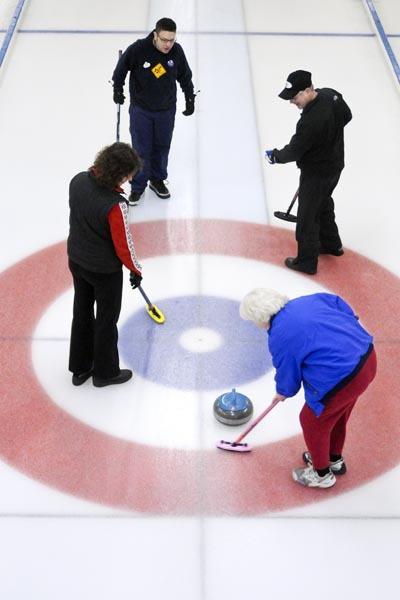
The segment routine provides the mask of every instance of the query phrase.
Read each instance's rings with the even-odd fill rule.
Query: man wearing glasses
[[[185,96],[186,108],[183,114],[188,116],[193,114],[195,97],[191,71],[182,48],[176,41],[176,24],[171,18],[162,18],[156,23],[156,27],[146,38],[140,39],[129,46],[121,56],[113,73],[114,103],[123,104],[125,99],[123,88],[127,73],[130,72],[129,86],[130,100],[130,129],[132,144],[144,161],[143,170],[132,179],[129,203],[132,207],[137,204],[148,183],[150,188],[159,198],[170,198],[170,193],[164,182],[167,178],[168,156],[173,133],[176,109],[176,81],[178,81]]]

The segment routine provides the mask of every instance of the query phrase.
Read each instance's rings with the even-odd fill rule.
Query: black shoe
[[[335,256],[342,256],[344,253],[343,247],[341,247],[335,250],[330,250],[321,246],[320,251],[319,249],[319,254],[327,254]]]
[[[115,384],[120,384],[124,383],[132,378],[132,371],[128,369],[122,369],[118,375],[114,377],[105,379],[100,378],[93,376],[93,385],[96,387],[102,387]]]
[[[72,379],[72,384],[75,386],[79,386],[86,382],[92,375],[92,368],[90,371],[84,372],[80,374],[73,374]]]
[[[299,263],[297,258],[291,257],[289,257],[285,259],[285,265],[289,268],[296,271],[302,272],[308,274],[316,274],[317,270],[317,268],[308,268],[303,266]]]
[[[168,198],[170,197],[170,193],[168,189],[162,180],[157,180],[154,179],[150,180],[149,185],[150,189],[155,192],[158,197],[163,198]]]
[[[142,195],[142,191],[141,193],[132,191],[130,195],[129,196],[128,201],[127,201],[130,206],[136,206],[138,203]]]

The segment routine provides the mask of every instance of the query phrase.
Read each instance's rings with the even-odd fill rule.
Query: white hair
[[[246,295],[243,299],[240,306],[240,315],[243,319],[252,321],[258,324],[268,324],[271,317],[280,311],[285,305],[289,301],[288,297],[272,289],[264,288],[256,288]]]

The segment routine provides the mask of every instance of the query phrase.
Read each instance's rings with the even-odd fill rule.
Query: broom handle
[[[277,399],[275,399],[249,426],[233,443],[233,444],[237,444],[241,442],[244,437],[248,435],[257,424],[275,407],[281,400]]]
[[[138,288],[141,294],[150,308],[151,310],[153,307],[153,306],[150,300],[140,285],[139,284]]]
[[[299,189],[298,188],[288,208],[286,213],[287,215],[290,214],[291,209],[292,209],[295,202],[298,197],[299,193]]]
[[[117,115],[116,135],[116,142],[119,142],[120,140],[120,116],[121,106],[122,105],[118,104]]]
[[[116,142],[120,142],[120,122],[121,106],[122,105],[118,104],[117,113],[116,136]],[[120,59],[122,54],[122,50],[119,50],[118,53],[118,59]]]

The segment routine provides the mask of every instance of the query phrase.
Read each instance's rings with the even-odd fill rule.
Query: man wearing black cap
[[[330,254],[340,257],[344,252],[335,219],[333,200],[331,196],[339,180],[344,164],[344,141],[343,128],[352,118],[351,112],[341,94],[330,88],[314,89],[309,71],[298,70],[288,76],[285,87],[279,95],[283,100],[288,100],[302,111],[295,133],[288,144],[280,150],[276,149],[265,151],[269,164],[295,162],[301,171],[300,178],[296,232],[296,240],[298,244],[298,256],[286,258],[285,264],[288,268],[310,274],[316,274],[319,254]]]

